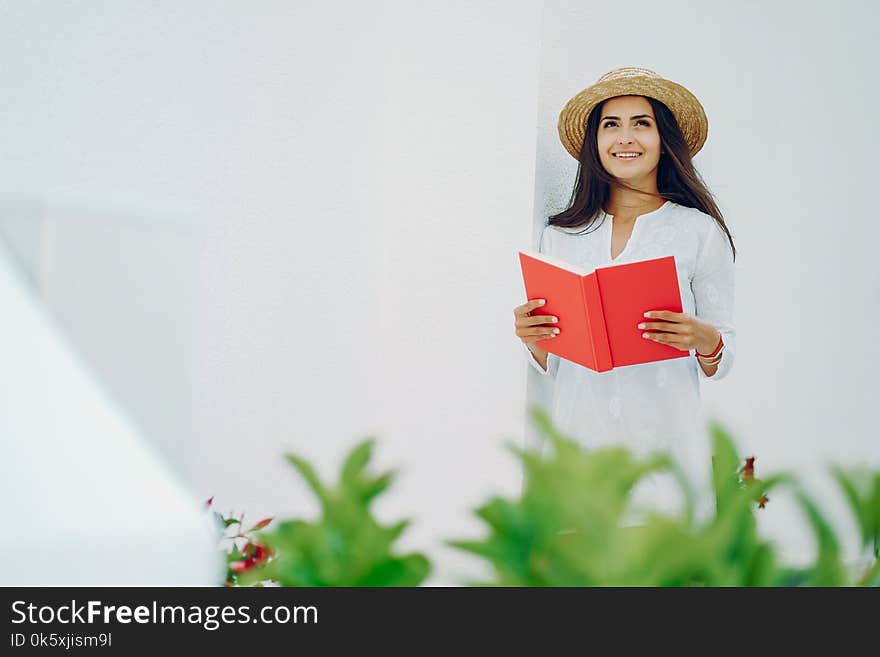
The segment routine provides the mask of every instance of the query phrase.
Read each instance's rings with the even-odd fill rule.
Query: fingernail
[[[543,305],[545,304],[545,300],[543,299],[539,299],[538,301],[538,305]]]
[[[649,337],[649,333],[643,333],[642,336],[643,338],[647,338]]]
[[[645,312],[643,316],[646,317],[650,318],[652,316],[651,312]]]
[[[550,320],[552,322],[558,322],[558,318],[556,317],[551,317]]]
[[[645,328],[645,324],[644,323],[640,323],[638,326],[639,329],[643,329]]]
[[[554,334],[558,334],[560,331],[560,329],[556,328],[554,328],[553,331]]]

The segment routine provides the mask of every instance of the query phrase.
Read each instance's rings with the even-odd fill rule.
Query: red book
[[[546,325],[559,327],[558,337],[536,341],[537,347],[600,373],[618,367],[689,356],[689,352],[642,337],[645,330],[636,328],[640,322],[658,322],[663,320],[646,318],[643,313],[652,310],[665,310],[682,313],[682,305],[674,257],[670,256],[597,268],[592,273],[571,264],[541,253],[520,251],[519,256],[527,299],[545,298],[546,303],[534,310],[532,314],[551,315],[558,317],[558,323]]]

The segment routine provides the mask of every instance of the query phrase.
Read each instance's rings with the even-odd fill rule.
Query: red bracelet
[[[723,346],[723,336],[720,335],[718,344],[711,354],[707,355],[701,354],[695,349],[695,355],[706,358],[711,358],[717,355]]]

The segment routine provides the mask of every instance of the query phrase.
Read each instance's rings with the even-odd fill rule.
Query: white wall
[[[127,418],[112,405],[88,366],[74,353],[66,336],[50,319],[44,307],[33,298],[22,278],[10,265],[11,257],[4,243],[0,242],[0,301],[6,316],[0,327],[0,435],[0,495],[5,501],[4,521],[11,530],[0,542],[0,559],[15,566],[3,570],[0,581],[3,586],[64,585],[220,585],[226,568],[217,546],[216,527],[204,508],[204,501],[193,497],[158,459],[155,450],[144,443]]]
[[[519,476],[513,459],[500,445],[522,435],[523,361],[512,334],[512,310],[522,292],[514,250],[528,240],[532,203],[538,50],[536,6],[532,3],[455,3],[433,4],[395,3],[378,16],[373,5],[360,5],[341,23],[334,8],[313,9],[310,28],[297,33],[298,43],[285,41],[268,62],[277,76],[288,75],[297,84],[263,92],[254,110],[266,119],[252,139],[259,143],[263,129],[273,137],[254,165],[265,179],[256,189],[238,186],[255,207],[242,214],[228,213],[225,231],[205,258],[202,401],[198,409],[200,449],[206,468],[198,474],[206,490],[222,489],[224,499],[251,508],[297,512],[312,508],[288,467],[277,456],[282,448],[312,456],[328,474],[357,438],[378,435],[380,464],[403,469],[397,488],[377,506],[385,517],[411,516],[416,521],[402,544],[428,550],[438,566],[434,582],[459,582],[478,562],[444,547],[440,540],[482,531],[468,511],[493,490],[516,490]]]
[[[380,465],[402,468],[398,487],[378,508],[389,519],[405,515],[416,520],[404,544],[428,550],[438,562],[436,581],[458,581],[477,561],[442,547],[440,540],[482,530],[468,512],[493,490],[518,488],[518,468],[501,443],[522,438],[523,356],[512,334],[512,309],[522,293],[514,250],[528,242],[532,212],[539,18],[536,2],[447,3],[102,3],[17,2],[0,7],[0,85],[15,90],[0,101],[0,134],[5,156],[0,167],[0,198],[64,208],[100,206],[124,214],[176,216],[182,222],[206,219],[205,245],[198,259],[197,351],[183,367],[192,368],[192,486],[201,496],[217,495],[217,506],[257,515],[310,512],[313,503],[281,456],[288,448],[315,460],[326,473],[356,440],[377,434]],[[170,357],[161,342],[144,336],[142,353],[162,362]],[[130,414],[154,400],[134,397],[127,402]],[[137,363],[127,362],[130,380],[138,377]]]
[[[0,5],[0,136],[0,202],[14,197],[63,207],[111,207],[123,215],[176,217],[199,225],[194,335],[197,349],[183,366],[192,372],[189,410],[192,488],[250,516],[311,512],[313,503],[280,454],[297,450],[328,474],[356,439],[379,436],[378,465],[403,468],[397,488],[377,506],[385,518],[414,517],[404,546],[427,550],[437,562],[436,582],[453,582],[479,571],[476,561],[444,548],[439,540],[482,531],[468,511],[492,491],[514,492],[520,484],[516,465],[501,443],[522,440],[527,366],[512,329],[512,308],[524,299],[515,250],[528,245],[539,217],[563,206],[574,167],[555,137],[555,117],[564,100],[616,65],[644,65],[687,85],[705,102],[711,135],[697,162],[729,218],[738,246],[738,363],[729,380],[704,388],[706,402],[758,455],[758,468],[810,469],[827,456],[878,461],[868,421],[869,369],[878,352],[869,344],[878,278],[867,257],[878,232],[868,206],[873,44],[867,5],[702,4],[698,14],[685,2],[608,5],[550,2],[407,3],[388,0],[380,3],[13,2]],[[797,549],[795,523],[774,503],[763,517]],[[157,359],[168,358],[160,342],[144,341],[143,349]]]
[[[709,119],[709,141],[694,160],[718,200],[736,242],[738,353],[734,369],[726,380],[703,383],[704,407],[733,431],[743,451],[755,454],[758,474],[786,470],[802,474],[854,549],[854,526],[824,467],[831,463],[880,465],[880,450],[871,402],[877,388],[873,372],[880,350],[872,334],[880,319],[880,278],[873,253],[880,238],[880,222],[875,221],[873,152],[878,144],[872,118],[880,98],[876,84],[878,8],[870,3],[725,2],[595,3],[588,6],[573,0],[547,0],[544,4],[541,69],[536,213],[545,217],[566,207],[577,164],[560,145],[555,126],[564,102],[609,70],[622,66],[647,67],[689,88],[702,101]],[[796,560],[812,549],[804,520],[783,495],[776,495],[760,516],[762,527]]]
[[[0,236],[8,243],[12,256],[26,275],[32,289],[87,360],[103,385],[105,395],[127,411],[133,426],[151,442],[177,474],[189,479],[193,467],[192,420],[196,340],[196,269],[201,241],[199,218],[188,208],[136,208],[99,198],[86,204],[69,197],[53,202],[24,197],[0,203]]]

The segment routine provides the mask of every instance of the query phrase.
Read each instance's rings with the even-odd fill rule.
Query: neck
[[[656,210],[664,204],[666,200],[661,197],[657,188],[656,178],[640,184],[628,183],[638,191],[612,185],[610,192],[609,200],[607,204],[606,212],[616,218],[629,219]]]

